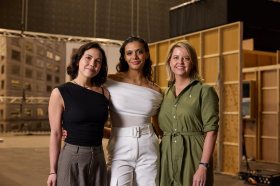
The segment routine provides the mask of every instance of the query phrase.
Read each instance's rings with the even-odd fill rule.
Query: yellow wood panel
[[[217,147],[216,145],[213,153],[213,169],[216,170],[217,170],[218,166],[218,161],[219,163],[218,156],[218,152]]]
[[[274,70],[270,70],[262,71],[261,76],[261,80],[263,88],[264,87],[273,87],[277,86],[277,71],[276,69]]]
[[[225,142],[235,143],[238,144],[239,142],[239,126],[237,125],[238,121],[239,120],[238,115],[232,115],[226,114],[228,115],[223,115],[224,122],[222,128],[221,126],[222,131],[220,131],[222,135],[222,141]]]
[[[243,80],[257,80],[257,73],[255,72],[247,72],[243,73]]]
[[[246,150],[247,158],[251,158],[256,159],[256,137],[245,137],[245,146]]]
[[[261,96],[262,104],[262,111],[268,112],[271,111],[269,112],[273,111],[276,112],[278,107],[278,103],[279,104],[277,100],[278,100],[277,95],[277,91],[275,88],[274,90],[268,89],[264,89],[266,90],[262,90]]]
[[[205,59],[204,59],[202,67],[203,68],[201,73],[202,77],[206,83],[213,83],[217,82],[218,78],[218,70],[219,72],[218,66],[219,68],[218,58],[207,58]]]
[[[158,46],[158,62],[161,63],[165,62],[165,61],[167,54],[169,46],[169,41],[164,41],[166,42],[159,43]]]
[[[239,110],[239,84],[228,84],[230,85],[225,85],[223,91],[223,96],[224,94],[223,101],[223,108],[225,112],[238,112]],[[239,121],[235,121],[238,123],[239,123]]]
[[[244,131],[245,135],[251,135],[249,136],[256,135],[256,121],[254,120],[243,120],[244,127]]]
[[[224,81],[238,81],[240,77],[240,67],[239,55],[237,54],[230,54],[232,55],[227,55],[223,56],[223,69],[222,69]]]
[[[278,161],[278,157],[279,149],[277,147],[277,140],[275,139],[262,138],[261,141],[261,159],[268,162],[276,162]]]
[[[223,162],[222,171],[230,173],[235,174],[239,171],[239,159],[238,161],[239,153],[239,148],[238,146],[224,145],[223,146],[223,150],[222,154],[224,158]]]
[[[174,44],[173,43],[181,40],[185,40],[185,37],[183,36],[181,37],[177,37],[173,39],[170,39],[170,44]]]
[[[240,46],[240,41],[241,43],[239,36],[240,36],[239,32],[240,32],[237,25],[232,25],[234,26],[225,27],[221,29],[222,35],[222,52],[226,52],[235,50],[239,50]]]
[[[200,68],[202,68],[201,61],[202,60],[198,59],[198,70],[200,77],[201,75],[203,79],[204,77],[203,78],[204,74],[203,76],[204,72],[202,71],[205,71]]]
[[[254,50],[254,39],[250,38],[252,39],[246,39],[242,41],[242,48],[248,50],[252,50],[250,51]]]
[[[276,64],[276,57],[261,55],[259,55],[258,58],[258,66],[261,66],[272,65]]]
[[[165,65],[159,65],[161,66],[157,66],[158,76],[159,74],[158,81],[158,85],[161,87],[167,87],[167,77],[168,79],[167,75]]]
[[[204,50],[204,55],[208,55],[217,54],[219,51],[219,36],[218,29],[214,29],[216,30],[212,30],[208,32],[206,32],[203,34]]]
[[[201,47],[200,42],[201,44],[201,39],[200,34],[196,34],[195,35],[187,36],[186,39],[186,41],[187,39],[196,50],[198,56],[202,55],[201,54]]]
[[[262,117],[261,125],[261,129],[260,131],[261,135],[273,137],[276,137],[278,134],[279,126],[277,122],[277,114],[263,114]]]
[[[270,52],[256,51],[243,50],[243,56],[244,60],[243,67],[247,68],[248,67],[253,67],[262,66],[273,65],[277,64],[277,53]]]
[[[157,62],[157,57],[156,48],[156,44],[152,44],[154,45],[149,45],[150,55],[151,61],[152,59],[152,64],[156,64]]]
[[[251,52],[245,51],[243,49],[243,66],[244,68],[249,67],[256,67],[257,65],[257,55],[252,54]]]

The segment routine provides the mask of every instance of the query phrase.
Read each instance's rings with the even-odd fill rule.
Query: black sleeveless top
[[[109,101],[104,95],[69,82],[58,87],[64,101],[65,110],[62,115],[62,125],[65,130],[67,130],[67,137],[65,140],[65,142],[75,145],[86,146],[98,146],[102,145],[102,141],[104,125],[108,118],[108,107]]]

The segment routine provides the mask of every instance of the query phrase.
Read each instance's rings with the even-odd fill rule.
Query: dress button
[[[177,129],[173,129],[176,131],[177,131]]]
[[[176,116],[172,116],[174,117],[175,120],[176,118]]]
[[[174,143],[178,142],[176,141],[175,139]]]

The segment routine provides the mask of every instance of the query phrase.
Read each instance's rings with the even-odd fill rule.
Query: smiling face
[[[181,47],[175,47],[170,58],[169,63],[171,70],[174,73],[175,77],[184,77],[188,78],[190,74],[191,68],[192,65],[190,56],[188,52],[185,48]]]
[[[78,75],[81,75],[87,78],[91,78],[96,76],[99,72],[101,68],[102,62],[102,56],[101,52],[97,49],[93,48],[86,50],[83,55],[78,64],[79,68]]]
[[[137,70],[141,71],[142,70],[146,60],[148,56],[148,53],[146,52],[144,47],[143,44],[137,41],[135,41],[128,43],[125,47],[125,53],[124,57],[126,62],[128,63],[129,69],[133,70]]]

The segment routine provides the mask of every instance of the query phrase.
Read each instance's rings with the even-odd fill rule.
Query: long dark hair
[[[142,43],[144,47],[145,51],[148,55],[147,60],[146,58],[145,63],[143,69],[143,73],[144,77],[151,81],[152,79],[152,62],[150,58],[150,54],[148,45],[146,41],[142,38],[134,36],[130,36],[124,41],[119,51],[120,53],[119,63],[117,64],[116,68],[117,72],[127,72],[129,68],[128,64],[125,60],[125,48],[127,44],[136,41]]]
[[[104,84],[106,82],[107,78],[108,71],[107,60],[105,53],[101,46],[96,42],[90,42],[83,45],[75,52],[71,58],[71,62],[67,68],[67,73],[71,78],[71,80],[75,79],[77,77],[78,73],[79,66],[77,65],[84,54],[85,52],[86,51],[92,48],[96,49],[100,51],[102,55],[102,59],[101,68],[98,74],[91,79],[91,83],[96,86],[100,86]]]

